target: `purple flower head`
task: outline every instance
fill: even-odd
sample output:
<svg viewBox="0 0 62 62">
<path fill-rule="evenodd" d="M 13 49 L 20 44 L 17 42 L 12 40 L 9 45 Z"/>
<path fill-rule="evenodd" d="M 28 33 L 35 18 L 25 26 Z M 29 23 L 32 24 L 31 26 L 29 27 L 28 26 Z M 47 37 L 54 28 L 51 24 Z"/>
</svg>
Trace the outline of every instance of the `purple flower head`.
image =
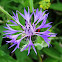
<svg viewBox="0 0 62 62">
<path fill-rule="evenodd" d="M 31 37 L 35 35 L 38 36 L 42 37 L 44 40 L 48 45 L 48 48 L 50 44 L 49 43 L 50 39 L 49 41 L 48 37 L 54 37 L 57 35 L 54 33 L 52 33 L 48 30 L 53 26 L 49 25 L 53 22 L 51 22 L 47 24 L 46 25 L 46 20 L 48 16 L 49 13 L 45 14 L 46 11 L 42 12 L 42 9 L 39 11 L 37 8 L 35 13 L 34 10 L 31 15 L 29 11 L 29 6 L 28 9 L 28 13 L 25 9 L 24 7 L 24 15 L 18 11 L 16 11 L 16 15 L 13 11 L 14 16 L 12 16 L 15 20 L 16 21 L 11 20 L 7 21 L 9 22 L 9 21 L 13 23 L 11 24 L 6 24 L 7 27 L 3 27 L 9 30 L 3 31 L 6 33 L 3 35 L 7 35 L 4 37 L 8 37 L 12 40 L 8 41 L 5 42 L 9 43 L 14 43 L 8 48 L 14 47 L 12 46 L 16 45 L 15 49 L 11 52 L 14 52 L 18 47 L 19 49 L 19 47 L 21 40 L 24 40 L 22 39 L 27 38 L 29 41 L 28 45 L 21 51 L 23 51 L 27 48 L 29 47 L 28 51 L 28 55 L 29 55 L 31 47 L 32 47 L 36 54 L 37 54 L 36 50 L 34 46 L 35 46 L 33 42 L 32 43 L 32 38 Z M 18 18 L 18 16 L 17 12 L 21 14 L 20 15 L 25 19 L 25 26 L 23 26 L 20 22 Z M 14 26 L 21 26 L 19 27 L 23 29 L 24 30 L 16 30 L 12 28 L 10 28 Z M 46 31 L 42 32 L 38 31 L 40 32 L 37 32 L 38 29 L 42 29 L 43 28 L 48 28 Z M 34 21 L 35 22 L 31 23 L 31 18 L 33 14 L 34 16 Z M 18 36 L 22 35 L 24 36 L 20 36 L 22 37 L 20 39 L 16 39 L 18 38 Z M 39 22 L 41 22 L 42 21 L 41 25 L 39 26 L 37 26 Z M 15 33 L 19 33 L 17 34 L 15 36 Z M 21 21 L 22 21 L 22 20 L 21 19 Z M 16 28 L 17 28 L 18 27 L 16 27 Z M 23 34 L 24 34 L 25 35 L 23 35 Z"/>
</svg>

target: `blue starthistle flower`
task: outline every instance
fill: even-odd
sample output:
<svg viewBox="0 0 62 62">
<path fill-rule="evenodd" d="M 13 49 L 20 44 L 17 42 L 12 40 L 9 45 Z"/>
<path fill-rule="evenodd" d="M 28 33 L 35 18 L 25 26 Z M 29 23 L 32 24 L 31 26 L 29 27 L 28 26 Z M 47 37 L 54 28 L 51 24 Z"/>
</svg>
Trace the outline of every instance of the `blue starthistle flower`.
<svg viewBox="0 0 62 62">
<path fill-rule="evenodd" d="M 14 16 L 12 16 L 15 20 L 16 21 L 10 20 L 8 20 L 14 24 L 6 24 L 7 27 L 3 27 L 9 30 L 4 31 L 2 31 L 6 33 L 3 35 L 7 35 L 4 37 L 8 37 L 12 40 L 8 41 L 5 42 L 9 43 L 14 43 L 8 48 L 14 47 L 12 46 L 16 45 L 15 49 L 11 52 L 13 53 L 18 47 L 19 49 L 19 47 L 21 40 L 27 37 L 29 41 L 29 44 L 21 51 L 23 51 L 28 47 L 29 47 L 28 52 L 28 54 L 29 56 L 31 45 L 32 47 L 36 54 L 37 54 L 36 50 L 34 46 L 35 46 L 32 41 L 31 37 L 34 35 L 36 35 L 42 37 L 44 40 L 48 45 L 49 47 L 49 42 L 47 41 L 51 41 L 47 38 L 50 37 L 54 37 L 57 35 L 54 33 L 52 33 L 48 30 L 53 26 L 49 25 L 53 22 L 51 22 L 47 24 L 46 25 L 46 20 L 48 16 L 49 13 L 45 14 L 46 11 L 42 12 L 42 10 L 39 11 L 37 8 L 35 13 L 34 10 L 30 16 L 29 7 L 28 8 L 28 13 L 25 9 L 24 7 L 24 14 L 26 15 L 24 15 L 18 11 L 16 11 L 16 15 L 13 11 Z M 22 25 L 19 21 L 17 12 L 19 12 L 21 16 L 25 19 L 25 26 Z M 12 26 L 22 26 L 20 27 L 24 30 L 16 30 L 10 27 Z M 46 31 L 42 32 L 38 32 L 35 30 L 42 29 L 43 28 L 48 28 Z M 31 18 L 33 14 L 34 16 L 34 21 L 35 22 L 31 23 Z M 42 21 L 41 25 L 40 26 L 36 28 L 37 24 Z M 21 35 L 24 34 L 24 36 L 23 36 L 19 39 L 16 38 L 20 35 Z M 19 32 L 21 33 L 14 35 L 14 33 L 16 33 Z M 18 27 L 16 27 L 16 28 L 17 28 Z"/>
</svg>

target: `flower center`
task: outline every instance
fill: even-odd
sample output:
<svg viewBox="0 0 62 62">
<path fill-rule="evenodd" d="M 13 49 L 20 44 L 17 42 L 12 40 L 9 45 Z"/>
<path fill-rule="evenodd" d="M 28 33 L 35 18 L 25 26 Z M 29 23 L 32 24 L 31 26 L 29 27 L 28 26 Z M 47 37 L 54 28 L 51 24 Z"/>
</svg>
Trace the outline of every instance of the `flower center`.
<svg viewBox="0 0 62 62">
<path fill-rule="evenodd" d="M 30 36 L 31 35 L 33 35 L 34 31 L 34 30 L 31 24 L 27 24 L 25 27 L 25 33 Z"/>
</svg>

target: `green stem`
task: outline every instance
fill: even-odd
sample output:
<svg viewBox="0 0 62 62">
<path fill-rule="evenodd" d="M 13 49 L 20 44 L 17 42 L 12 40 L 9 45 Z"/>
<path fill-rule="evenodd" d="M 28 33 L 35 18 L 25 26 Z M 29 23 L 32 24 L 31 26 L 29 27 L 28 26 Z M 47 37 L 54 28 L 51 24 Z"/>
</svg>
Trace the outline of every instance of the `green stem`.
<svg viewBox="0 0 62 62">
<path fill-rule="evenodd" d="M 38 50 L 37 49 L 37 53 L 39 60 L 39 62 L 42 62 L 42 59 L 40 55 Z"/>
<path fill-rule="evenodd" d="M 30 11 L 33 12 L 33 0 L 29 0 L 30 7 Z"/>
<path fill-rule="evenodd" d="M 16 20 L 6 11 L 0 6 L 0 11 L 1 11 L 9 17 L 14 21 Z"/>
</svg>

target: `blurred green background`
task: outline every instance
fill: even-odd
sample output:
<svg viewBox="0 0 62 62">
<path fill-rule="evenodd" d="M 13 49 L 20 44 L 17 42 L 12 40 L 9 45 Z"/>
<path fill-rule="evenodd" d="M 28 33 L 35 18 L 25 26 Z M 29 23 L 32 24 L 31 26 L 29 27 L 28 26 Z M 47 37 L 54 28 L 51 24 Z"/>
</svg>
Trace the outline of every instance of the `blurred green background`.
<svg viewBox="0 0 62 62">
<path fill-rule="evenodd" d="M 16 10 L 20 11 L 22 14 L 24 11 L 24 6 L 27 10 L 28 5 L 30 9 L 30 12 L 32 12 L 32 7 L 36 8 L 35 9 L 39 8 L 40 10 L 41 6 L 43 10 L 48 9 L 49 15 L 47 20 L 49 21 L 47 22 L 54 22 L 52 24 L 52 28 L 49 30 L 52 31 L 55 33 L 57 33 L 57 37 L 55 37 L 55 38 L 51 40 L 51 45 L 53 46 L 48 48 L 48 47 L 41 49 L 43 50 L 38 50 L 37 53 L 38 51 L 38 55 L 35 54 L 33 50 L 32 49 L 29 55 L 28 57 L 27 54 L 28 51 L 19 52 L 21 51 L 18 49 L 13 53 L 10 52 L 14 49 L 13 48 L 9 49 L 7 48 L 11 45 L 10 44 L 6 44 L 5 41 L 10 39 L 6 38 L 2 38 L 4 33 L 3 32 L 5 29 L 2 27 L 5 26 L 6 22 L 11 19 L 9 18 L 11 17 L 7 17 L 9 16 L 5 14 L 1 11 L 0 12 L 0 62 L 62 62 L 62 0 L 44 0 L 47 2 L 42 3 L 44 2 L 42 2 L 43 0 L 0 0 L 0 7 L 1 7 L 5 10 L 11 15 L 13 15 L 12 11 L 14 11 L 16 14 Z M 19 17 L 19 20 L 20 18 L 22 25 L 23 23 L 23 19 Z"/>
</svg>

